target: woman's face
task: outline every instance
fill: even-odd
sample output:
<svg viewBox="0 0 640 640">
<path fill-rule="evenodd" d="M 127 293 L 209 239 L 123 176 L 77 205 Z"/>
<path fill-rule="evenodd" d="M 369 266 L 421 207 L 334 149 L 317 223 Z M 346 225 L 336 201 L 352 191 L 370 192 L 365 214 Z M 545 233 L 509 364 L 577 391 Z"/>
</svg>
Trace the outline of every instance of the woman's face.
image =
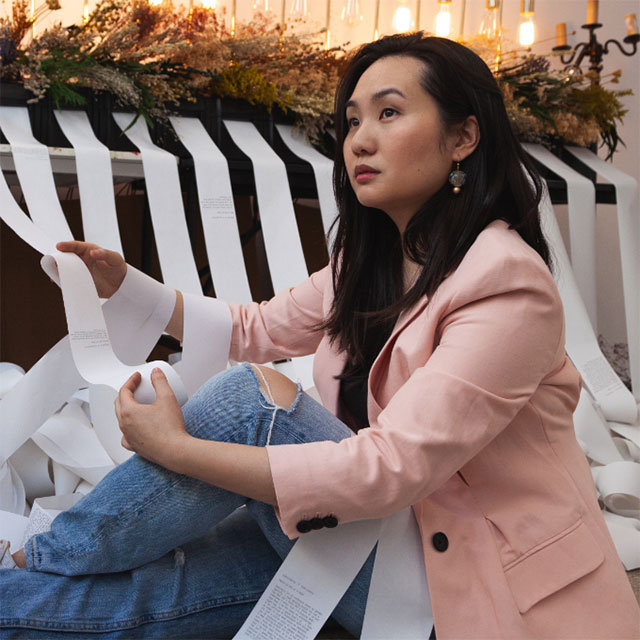
<svg viewBox="0 0 640 640">
<path fill-rule="evenodd" d="M 435 101 L 420 85 L 425 63 L 410 56 L 388 56 L 375 62 L 363 73 L 346 105 L 347 134 L 343 147 L 344 160 L 353 190 L 362 205 L 383 210 L 390 216 L 402 233 L 411 218 L 423 203 L 439 190 L 446 181 L 453 165 L 453 136 L 445 135 Z"/>
</svg>

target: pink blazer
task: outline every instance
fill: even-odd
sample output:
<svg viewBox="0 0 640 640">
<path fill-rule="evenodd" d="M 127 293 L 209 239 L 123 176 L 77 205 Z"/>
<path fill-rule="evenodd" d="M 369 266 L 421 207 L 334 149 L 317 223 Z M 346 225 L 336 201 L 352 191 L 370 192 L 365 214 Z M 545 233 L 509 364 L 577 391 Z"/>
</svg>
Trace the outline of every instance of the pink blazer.
<svg viewBox="0 0 640 640">
<path fill-rule="evenodd" d="M 580 377 L 565 353 L 562 305 L 553 279 L 542 260 L 505 222 L 491 223 L 479 236 L 458 268 L 443 282 L 428 304 L 426 298 L 402 315 L 370 371 L 368 402 L 370 427 L 339 443 L 326 442 L 268 447 L 282 528 L 289 537 L 296 538 L 298 521 L 332 514 L 341 522 L 385 516 L 412 504 L 420 529 L 438 639 L 590 638 L 615 639 L 640 637 L 640 617 L 637 604 L 601 514 L 588 464 L 574 436 L 572 416 L 580 390 Z M 333 300 L 330 269 L 325 267 L 296 288 L 281 292 L 268 302 L 245 306 L 231 305 L 233 324 L 231 358 L 259 362 L 315 352 L 314 380 L 324 405 L 335 414 L 338 409 L 338 383 L 333 377 L 343 369 L 344 357 L 330 345 L 326 335 L 308 329 L 324 318 Z"/>
</svg>

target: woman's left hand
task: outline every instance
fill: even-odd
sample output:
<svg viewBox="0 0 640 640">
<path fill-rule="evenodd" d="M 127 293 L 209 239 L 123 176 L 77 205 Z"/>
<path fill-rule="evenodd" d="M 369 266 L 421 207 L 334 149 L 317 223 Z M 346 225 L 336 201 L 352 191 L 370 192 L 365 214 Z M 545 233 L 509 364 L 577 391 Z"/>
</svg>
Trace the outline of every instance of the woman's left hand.
<svg viewBox="0 0 640 640">
<path fill-rule="evenodd" d="M 133 395 L 141 380 L 141 374 L 136 372 L 123 385 L 115 402 L 115 408 L 120 428 L 123 434 L 121 442 L 123 447 L 134 452 L 151 461 L 170 468 L 175 466 L 174 461 L 183 449 L 185 442 L 191 437 L 186 433 L 182 412 L 178 402 L 164 374 L 159 368 L 155 368 L 151 375 L 151 381 L 156 393 L 156 401 L 151 404 L 141 404 L 136 401 Z"/>
</svg>

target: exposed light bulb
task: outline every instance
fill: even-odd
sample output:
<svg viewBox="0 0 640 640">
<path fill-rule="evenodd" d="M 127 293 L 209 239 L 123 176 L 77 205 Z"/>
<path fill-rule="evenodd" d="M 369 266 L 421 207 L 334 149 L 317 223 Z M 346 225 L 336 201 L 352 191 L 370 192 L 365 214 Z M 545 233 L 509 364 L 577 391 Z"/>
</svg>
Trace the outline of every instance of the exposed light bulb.
<svg viewBox="0 0 640 640">
<path fill-rule="evenodd" d="M 522 21 L 519 27 L 519 42 L 521 46 L 527 47 L 531 46 L 535 40 L 535 26 L 531 16 L 529 16 L 523 21 Z"/>
<path fill-rule="evenodd" d="M 411 9 L 405 0 L 399 0 L 392 19 L 392 25 L 395 31 L 400 33 L 409 31 L 412 27 L 413 22 Z"/>
<path fill-rule="evenodd" d="M 217 0 L 202 0 L 201 4 L 204 9 L 215 10 L 216 8 Z"/>
<path fill-rule="evenodd" d="M 307 0 L 292 0 L 290 13 L 291 17 L 296 18 L 303 18 L 307 17 L 308 13 Z"/>
<path fill-rule="evenodd" d="M 487 0 L 479 31 L 480 35 L 484 36 L 490 40 L 494 40 L 499 38 L 501 34 L 501 27 L 499 5 L 499 0 Z"/>
<path fill-rule="evenodd" d="M 519 27 L 519 42 L 521 46 L 528 47 L 534 43 L 535 39 L 535 26 L 533 21 L 534 7 L 534 0 L 521 0 L 521 6 L 520 11 L 521 21 Z"/>
<path fill-rule="evenodd" d="M 451 21 L 450 0 L 446 1 L 439 0 L 439 11 L 436 17 L 435 32 L 438 37 L 448 37 L 451 33 Z"/>
<path fill-rule="evenodd" d="M 363 21 L 363 16 L 359 0 L 345 0 L 341 13 L 341 20 L 346 23 L 350 27 L 355 27 Z"/>
<path fill-rule="evenodd" d="M 149 4 L 153 6 L 158 6 L 162 4 L 162 0 L 149 0 Z"/>
</svg>

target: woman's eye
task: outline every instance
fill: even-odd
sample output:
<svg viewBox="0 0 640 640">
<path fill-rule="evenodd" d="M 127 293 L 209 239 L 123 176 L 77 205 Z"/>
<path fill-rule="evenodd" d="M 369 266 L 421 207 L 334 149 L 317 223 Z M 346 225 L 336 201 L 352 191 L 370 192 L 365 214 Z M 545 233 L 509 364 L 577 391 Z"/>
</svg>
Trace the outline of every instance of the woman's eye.
<svg viewBox="0 0 640 640">
<path fill-rule="evenodd" d="M 391 108 L 386 108 L 382 110 L 381 117 L 384 118 L 389 118 L 398 113 L 395 109 Z"/>
<path fill-rule="evenodd" d="M 353 128 L 353 127 L 358 125 L 359 123 L 358 119 L 354 117 L 350 118 L 347 118 L 347 124 L 349 129 Z"/>
</svg>

